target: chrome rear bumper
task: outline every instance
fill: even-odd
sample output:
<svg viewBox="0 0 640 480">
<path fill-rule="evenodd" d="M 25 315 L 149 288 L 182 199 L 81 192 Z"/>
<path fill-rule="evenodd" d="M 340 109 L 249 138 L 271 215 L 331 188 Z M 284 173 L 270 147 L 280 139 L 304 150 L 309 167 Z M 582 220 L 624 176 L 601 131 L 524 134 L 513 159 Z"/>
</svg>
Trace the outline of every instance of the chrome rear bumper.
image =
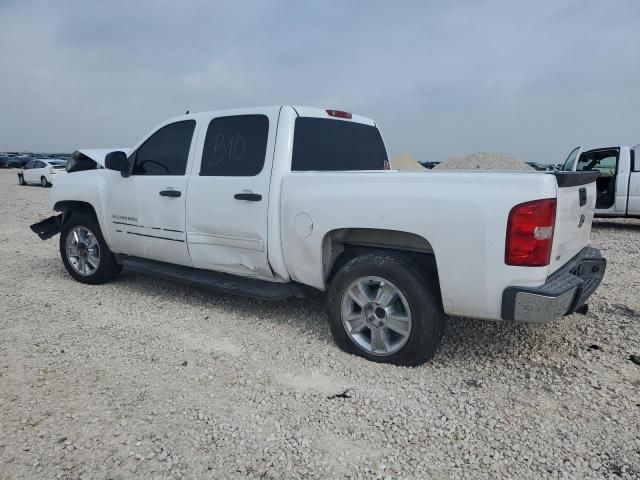
<svg viewBox="0 0 640 480">
<path fill-rule="evenodd" d="M 599 250 L 591 247 L 587 247 L 564 266 L 549 277 L 544 285 L 535 288 L 527 287 L 509 287 L 503 291 L 502 308 L 502 318 L 509 321 L 526 322 L 548 322 L 574 312 L 586 303 L 588 299 L 601 283 L 606 267 L 606 261 L 601 255 Z"/>
</svg>

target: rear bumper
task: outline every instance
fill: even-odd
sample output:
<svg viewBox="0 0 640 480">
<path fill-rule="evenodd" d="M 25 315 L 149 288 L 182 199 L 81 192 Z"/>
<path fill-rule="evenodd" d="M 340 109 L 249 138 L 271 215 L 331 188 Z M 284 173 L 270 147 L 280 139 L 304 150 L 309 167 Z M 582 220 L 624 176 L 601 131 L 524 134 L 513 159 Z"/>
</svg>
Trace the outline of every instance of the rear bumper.
<svg viewBox="0 0 640 480">
<path fill-rule="evenodd" d="M 588 299 L 601 283 L 606 267 L 606 261 L 601 255 L 599 250 L 591 247 L 587 247 L 560 269 L 549 276 L 545 284 L 539 287 L 509 287 L 503 291 L 502 306 L 502 320 L 522 322 L 549 322 L 574 312 L 586 303 Z"/>
</svg>

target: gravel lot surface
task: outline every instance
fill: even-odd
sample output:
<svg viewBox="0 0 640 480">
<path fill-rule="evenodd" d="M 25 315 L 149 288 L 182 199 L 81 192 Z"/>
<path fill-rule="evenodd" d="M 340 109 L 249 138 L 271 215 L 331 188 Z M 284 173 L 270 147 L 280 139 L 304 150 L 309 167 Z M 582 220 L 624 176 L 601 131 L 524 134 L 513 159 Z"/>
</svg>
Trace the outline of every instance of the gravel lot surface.
<svg viewBox="0 0 640 480">
<path fill-rule="evenodd" d="M 0 478 L 138 478 L 437 478 L 640 478 L 640 367 L 628 358 L 640 354 L 640 220 L 597 221 L 593 244 L 602 247 L 609 261 L 608 273 L 586 316 L 574 315 L 547 326 L 530 326 L 452 319 L 439 354 L 430 364 L 412 369 L 375 364 L 343 353 L 333 344 L 321 305 L 308 301 L 266 303 L 228 296 L 126 273 L 113 283 L 96 287 L 73 282 L 59 259 L 57 238 L 42 243 L 27 226 L 49 215 L 46 188 L 17 186 L 15 170 L 0 173 Z"/>
</svg>

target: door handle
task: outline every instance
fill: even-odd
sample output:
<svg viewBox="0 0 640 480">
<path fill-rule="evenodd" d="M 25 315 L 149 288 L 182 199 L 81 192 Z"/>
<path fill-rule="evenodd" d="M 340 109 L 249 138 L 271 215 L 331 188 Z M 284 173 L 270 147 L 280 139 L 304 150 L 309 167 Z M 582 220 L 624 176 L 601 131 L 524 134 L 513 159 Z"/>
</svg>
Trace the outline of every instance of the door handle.
<svg viewBox="0 0 640 480">
<path fill-rule="evenodd" d="M 238 193 L 234 195 L 234 198 L 238 200 L 253 201 L 261 201 L 262 197 L 262 195 L 261 194 L 249 193 Z"/>
<path fill-rule="evenodd" d="M 580 206 L 582 206 L 586 205 L 587 201 L 587 191 L 585 187 L 579 189 L 579 202 Z"/>
<path fill-rule="evenodd" d="M 162 190 L 164 191 L 160 191 L 159 194 L 161 196 L 172 197 L 174 198 L 179 197 L 181 196 L 181 192 L 176 190 Z"/>
</svg>

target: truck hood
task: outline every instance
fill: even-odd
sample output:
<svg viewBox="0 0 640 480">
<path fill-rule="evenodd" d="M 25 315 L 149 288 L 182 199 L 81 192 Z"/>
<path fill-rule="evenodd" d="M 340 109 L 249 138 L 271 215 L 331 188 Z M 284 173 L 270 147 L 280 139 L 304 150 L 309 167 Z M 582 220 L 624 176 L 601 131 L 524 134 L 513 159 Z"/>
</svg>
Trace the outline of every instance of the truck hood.
<svg viewBox="0 0 640 480">
<path fill-rule="evenodd" d="M 99 149 L 81 149 L 77 150 L 77 151 L 90 158 L 103 167 L 105 166 L 105 158 L 108 153 L 115 151 L 122 151 L 128 156 L 131 152 L 131 148 L 115 148 Z"/>
</svg>

